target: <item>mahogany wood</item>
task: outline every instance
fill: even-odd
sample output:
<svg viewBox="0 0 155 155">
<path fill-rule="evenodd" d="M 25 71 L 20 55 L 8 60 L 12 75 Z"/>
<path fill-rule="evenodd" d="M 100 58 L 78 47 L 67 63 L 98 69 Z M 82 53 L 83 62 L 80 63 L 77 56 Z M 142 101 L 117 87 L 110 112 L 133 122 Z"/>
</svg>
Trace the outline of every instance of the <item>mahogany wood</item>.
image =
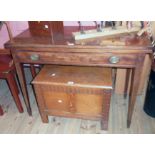
<svg viewBox="0 0 155 155">
<path fill-rule="evenodd" d="M 43 37 L 41 36 L 52 36 L 52 32 L 54 31 L 55 32 L 63 32 L 63 22 L 61 21 L 30 21 L 28 22 L 30 31 L 33 35 L 39 36 Z M 30 68 L 33 79 L 36 75 L 35 65 L 34 67 L 34 65 L 30 65 Z"/>
<path fill-rule="evenodd" d="M 131 86 L 131 90 L 130 93 L 131 97 L 129 99 L 128 113 L 127 120 L 127 127 L 130 127 L 132 115 L 133 114 L 133 110 L 136 100 L 136 95 L 134 95 L 138 93 L 138 87 L 140 82 L 140 78 L 139 77 L 141 74 L 141 69 L 140 71 L 142 64 L 143 66 L 144 58 L 145 58 L 143 55 L 143 57 L 139 55 L 138 59 L 137 60 L 137 65 L 133 70 L 132 68 L 132 73 L 133 75 L 131 79 L 131 84 L 132 82 Z"/>
<path fill-rule="evenodd" d="M 30 70 L 33 78 L 37 75 L 36 74 L 35 66 L 31 64 L 30 66 Z"/>
<path fill-rule="evenodd" d="M 125 83 L 124 94 L 124 98 L 126 98 L 128 93 L 129 80 L 130 78 L 131 69 L 128 68 L 126 71 L 126 76 Z"/>
<path fill-rule="evenodd" d="M 11 42 L 13 41 L 13 37 L 12 33 L 9 22 L 4 22 L 4 23 L 6 26 L 8 32 L 9 38 Z M 36 73 L 35 72 L 35 67 L 32 65 L 30 65 L 30 68 L 32 76 L 35 77 Z M 10 51 L 11 50 L 3 49 L 5 50 L 1 49 L 0 50 L 0 54 L 11 54 Z"/>
<path fill-rule="evenodd" d="M 0 57 L 0 78 L 6 79 L 8 84 L 13 97 L 15 101 L 17 107 L 20 113 L 24 112 L 23 111 L 23 108 L 20 100 L 18 95 L 19 93 L 18 87 L 16 81 L 15 77 L 16 73 L 16 70 L 14 65 L 13 62 L 11 55 L 7 53 L 8 54 L 3 53 L 3 55 L 1 52 Z M 3 114 L 2 111 L 1 109 L 1 114 Z M 6 50 L 2 50 L 3 52 Z"/>
<path fill-rule="evenodd" d="M 30 31 L 33 35 L 42 36 L 51 36 L 52 35 L 50 23 L 48 22 L 33 21 L 29 21 L 28 24 L 29 22 L 29 27 Z"/>
<path fill-rule="evenodd" d="M 35 78 L 33 82 L 36 94 L 39 107 L 43 122 L 48 122 L 47 117 L 48 115 L 52 115 L 69 117 L 98 120 L 101 119 L 101 123 L 102 129 L 107 130 L 108 126 L 108 119 L 110 103 L 110 99 L 112 87 L 112 71 L 110 68 L 94 67 L 95 68 L 89 67 L 62 66 L 50 65 L 45 65 L 38 75 Z"/>
<path fill-rule="evenodd" d="M 16 69 L 18 75 L 22 75 L 17 77 L 19 78 L 19 81 L 22 81 L 22 83 L 20 82 L 21 87 L 22 89 L 23 87 L 26 88 L 22 90 L 24 97 L 25 102 L 28 114 L 31 116 L 32 114 L 30 103 L 27 90 L 26 85 L 26 81 L 25 77 L 24 72 L 23 64 L 19 63 L 15 63 Z"/>
<path fill-rule="evenodd" d="M 43 37 L 41 36 L 51 36 L 53 35 L 53 31 L 56 32 L 63 32 L 63 21 L 30 21 L 28 22 L 30 31 L 33 35 L 39 36 Z"/>
<path fill-rule="evenodd" d="M 31 111 L 30 104 L 26 87 L 25 82 L 25 78 L 23 74 L 20 64 L 24 63 L 51 64 L 70 65 L 97 66 L 103 66 L 117 68 L 130 68 L 134 69 L 133 79 L 132 84 L 133 82 L 135 90 L 131 91 L 131 96 L 129 104 L 128 115 L 128 126 L 130 125 L 135 103 L 135 99 L 137 95 L 137 88 L 139 84 L 141 73 L 143 66 L 143 60 L 146 55 L 152 55 L 152 46 L 147 36 L 143 35 L 144 36 L 139 37 L 135 34 L 122 35 L 114 37 L 108 38 L 101 38 L 88 41 L 89 42 L 76 43 L 71 34 L 79 30 L 79 27 L 64 27 L 64 33 L 53 32 L 53 37 L 40 37 L 34 36 L 28 29 L 13 39 L 13 42 L 7 42 L 4 47 L 11 49 L 11 50 L 19 78 L 28 112 L 31 116 Z M 112 56 L 119 56 L 120 61 L 114 64 L 109 62 L 109 58 Z M 106 44 L 102 44 L 103 40 L 108 40 Z M 87 27 L 84 29 L 89 29 L 93 27 Z M 35 53 L 35 61 L 32 57 L 34 58 Z M 116 41 L 119 44 L 115 44 Z"/>
</svg>

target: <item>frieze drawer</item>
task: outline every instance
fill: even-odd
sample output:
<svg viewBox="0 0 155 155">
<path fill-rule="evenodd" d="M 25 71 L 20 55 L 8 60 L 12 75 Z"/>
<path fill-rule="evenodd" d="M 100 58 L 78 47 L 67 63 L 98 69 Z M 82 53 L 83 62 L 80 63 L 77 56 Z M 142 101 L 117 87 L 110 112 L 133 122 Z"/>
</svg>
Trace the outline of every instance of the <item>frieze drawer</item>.
<svg viewBox="0 0 155 155">
<path fill-rule="evenodd" d="M 90 55 L 86 53 L 79 53 L 74 54 L 73 52 L 71 53 L 67 53 L 63 52 L 63 53 L 58 52 L 52 53 L 48 52 L 42 53 L 44 52 L 18 52 L 16 55 L 17 59 L 20 61 L 27 63 L 39 63 L 48 64 L 46 63 L 55 64 L 70 64 L 77 65 L 75 64 L 86 65 L 92 65 L 99 66 L 97 65 L 114 66 L 112 65 L 119 66 L 124 65 L 128 66 L 133 66 L 136 64 L 137 56 L 136 54 L 132 55 L 128 54 L 124 54 L 106 53 L 102 53 L 104 54 L 99 53 L 95 54 L 96 53 Z"/>
</svg>

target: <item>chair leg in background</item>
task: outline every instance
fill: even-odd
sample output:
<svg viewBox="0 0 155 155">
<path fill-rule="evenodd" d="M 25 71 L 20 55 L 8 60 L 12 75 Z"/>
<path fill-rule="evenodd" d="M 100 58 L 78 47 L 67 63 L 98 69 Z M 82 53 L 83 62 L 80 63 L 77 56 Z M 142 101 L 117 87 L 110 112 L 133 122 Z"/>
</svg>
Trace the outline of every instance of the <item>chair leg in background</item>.
<svg viewBox="0 0 155 155">
<path fill-rule="evenodd" d="M 4 115 L 3 114 L 3 111 L 0 105 L 0 116 Z"/>
<path fill-rule="evenodd" d="M 11 72 L 7 74 L 7 80 L 9 87 L 14 99 L 19 112 L 22 113 L 23 112 L 23 108 L 19 97 L 17 91 L 17 87 L 18 87 L 16 82 L 14 78 L 14 76 Z"/>
</svg>

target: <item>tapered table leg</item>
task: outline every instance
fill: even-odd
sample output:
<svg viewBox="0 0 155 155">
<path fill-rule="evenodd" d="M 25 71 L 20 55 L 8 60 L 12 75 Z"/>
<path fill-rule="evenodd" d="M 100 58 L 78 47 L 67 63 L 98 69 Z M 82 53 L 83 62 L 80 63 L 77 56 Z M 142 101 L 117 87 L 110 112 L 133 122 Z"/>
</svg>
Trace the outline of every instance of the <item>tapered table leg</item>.
<svg viewBox="0 0 155 155">
<path fill-rule="evenodd" d="M 127 127 L 129 128 L 131 123 L 132 115 L 133 115 L 134 107 L 135 105 L 138 92 L 139 85 L 140 81 L 141 73 L 143 65 L 144 60 L 144 56 L 142 55 L 143 56 L 139 56 L 138 58 L 136 67 L 133 69 L 132 70 L 131 84 L 130 93 L 131 95 L 129 99 L 128 111 L 127 122 Z"/>
<path fill-rule="evenodd" d="M 23 66 L 21 63 L 17 62 L 15 64 L 17 73 L 21 87 L 21 88 L 25 102 L 28 114 L 31 116 L 32 114 L 30 103 L 28 95 L 28 91 L 27 90 L 25 76 Z"/>
<path fill-rule="evenodd" d="M 129 82 L 131 70 L 129 67 L 127 70 L 126 68 L 126 76 L 125 81 L 124 94 L 124 98 L 126 98 L 128 93 Z"/>
<path fill-rule="evenodd" d="M 30 64 L 30 68 L 33 79 L 36 75 L 36 73 L 35 66 L 32 64 Z"/>
</svg>

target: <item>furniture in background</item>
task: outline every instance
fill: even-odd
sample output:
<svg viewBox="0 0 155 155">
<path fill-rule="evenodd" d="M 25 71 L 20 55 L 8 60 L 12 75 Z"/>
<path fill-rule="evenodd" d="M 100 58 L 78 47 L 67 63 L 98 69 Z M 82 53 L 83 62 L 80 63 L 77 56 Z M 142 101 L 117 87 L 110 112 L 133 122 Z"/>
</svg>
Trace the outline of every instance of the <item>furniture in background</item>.
<svg viewBox="0 0 155 155">
<path fill-rule="evenodd" d="M 32 82 L 34 86 L 38 105 L 42 120 L 44 123 L 48 123 L 48 115 L 62 116 L 66 117 L 99 120 L 101 120 L 101 129 L 106 130 L 108 129 L 108 123 L 110 103 L 112 88 L 112 71 L 110 68 L 96 67 L 92 68 L 92 67 L 67 66 L 49 65 L 44 65 L 44 66 L 39 73 Z"/>
<path fill-rule="evenodd" d="M 85 66 L 98 66 L 103 67 L 132 69 L 132 78 L 131 94 L 129 100 L 128 112 L 127 121 L 127 127 L 131 126 L 130 125 L 135 103 L 136 103 L 136 97 L 138 93 L 138 89 L 140 81 L 141 75 L 143 71 L 144 60 L 146 56 L 152 55 L 152 46 L 148 37 L 144 35 L 138 38 L 136 34 L 130 34 L 109 38 L 102 38 L 91 40 L 86 43 L 76 43 L 71 34 L 79 30 L 79 27 L 73 26 L 64 27 L 64 33 L 53 32 L 53 37 L 40 37 L 35 36 L 28 30 L 25 31 L 17 36 L 13 38 L 13 42 L 6 42 L 5 47 L 11 50 L 15 64 L 22 89 L 24 96 L 25 102 L 29 115 L 32 115 L 28 94 L 25 81 L 25 78 L 21 64 L 25 63 L 36 64 L 51 64 Z M 89 27 L 85 27 L 85 29 L 89 29 Z"/>
<path fill-rule="evenodd" d="M 149 79 L 147 90 L 145 98 L 144 110 L 149 116 L 154 117 L 155 117 L 155 71 L 151 70 L 151 73 Z"/>
<path fill-rule="evenodd" d="M 22 113 L 23 111 L 22 105 L 20 99 L 18 95 L 19 95 L 19 91 L 18 86 L 16 82 L 16 77 L 15 79 L 16 74 L 16 70 L 14 65 L 13 60 L 8 50 L 0 49 L 0 78 L 2 79 L 6 79 L 11 92 L 17 107 L 19 112 Z M 0 113 L 2 116 L 3 112 L 1 106 L 0 109 Z"/>
<path fill-rule="evenodd" d="M 14 64 L 13 61 L 10 51 L 5 49 L 0 49 L 0 78 L 2 79 L 6 79 L 11 92 L 14 99 L 14 100 L 19 112 L 21 113 L 23 112 L 23 108 L 19 97 L 18 95 L 19 93 L 18 84 L 17 86 L 15 75 L 16 77 L 16 69 Z M 12 40 L 12 35 L 10 27 L 8 22 L 1 22 L 1 28 L 3 24 L 5 24 L 7 29 L 10 40 L 11 42 Z M 0 115 L 3 115 L 3 111 L 1 107 L 0 108 Z"/>
<path fill-rule="evenodd" d="M 0 105 L 0 116 L 4 115 L 3 114 L 3 111 Z"/>
<path fill-rule="evenodd" d="M 39 36 L 44 37 L 49 36 L 49 37 L 51 36 L 52 38 L 53 32 L 59 32 L 63 33 L 63 21 L 30 21 L 28 22 L 29 26 L 29 28 L 30 32 L 34 35 L 32 36 Z"/>
<path fill-rule="evenodd" d="M 155 103 L 154 105 L 155 101 L 155 59 L 152 63 L 150 76 L 149 77 L 148 85 L 146 93 L 144 107 L 144 111 L 150 116 L 155 118 Z"/>
<path fill-rule="evenodd" d="M 3 24 L 5 24 L 7 29 L 10 41 L 14 40 L 13 39 L 13 36 L 9 22 L 5 21 L 0 21 L 0 30 L 2 28 Z M 33 79 L 36 75 L 36 71 L 34 66 L 30 64 L 30 69 Z"/>
<path fill-rule="evenodd" d="M 33 36 L 48 37 L 52 37 L 53 31 L 56 32 L 62 32 L 63 34 L 63 21 L 28 21 L 29 27 L 29 29 L 31 33 Z M 39 65 L 34 65 L 30 64 L 30 68 L 33 79 L 36 75 L 36 71 L 35 67 Z"/>
</svg>

